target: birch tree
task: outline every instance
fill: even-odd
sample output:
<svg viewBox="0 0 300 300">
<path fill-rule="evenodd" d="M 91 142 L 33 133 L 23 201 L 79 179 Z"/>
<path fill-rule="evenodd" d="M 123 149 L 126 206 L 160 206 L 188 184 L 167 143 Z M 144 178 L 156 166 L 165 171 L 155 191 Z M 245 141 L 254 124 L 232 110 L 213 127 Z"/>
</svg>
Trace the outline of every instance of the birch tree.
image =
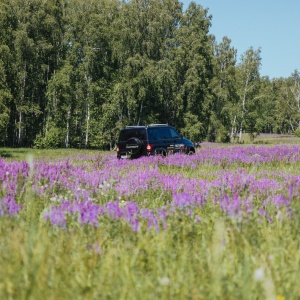
<svg viewBox="0 0 300 300">
<path fill-rule="evenodd" d="M 12 98 L 7 86 L 5 73 L 4 70 L 4 65 L 1 59 L 0 60 L 0 142 L 1 140 L 4 145 L 6 141 L 7 129 L 7 127 L 9 123 L 9 102 Z"/>
<path fill-rule="evenodd" d="M 181 60 L 181 65 L 180 70 L 183 77 L 183 82 L 180 87 L 180 92 L 181 108 L 180 113 L 185 124 L 182 124 L 184 134 L 191 139 L 198 141 L 207 137 L 209 129 L 209 124 L 212 108 L 212 102 L 211 81 L 213 77 L 213 37 L 208 33 L 211 25 L 211 15 L 208 14 L 208 10 L 192 1 L 181 20 L 178 39 L 180 47 L 179 53 Z M 195 125 L 197 126 L 197 131 L 195 127 L 191 132 L 190 127 Z M 193 137 L 189 134 L 193 131 Z"/>
<path fill-rule="evenodd" d="M 300 74 L 296 68 L 291 77 L 292 81 L 292 85 L 290 88 L 291 91 L 294 99 L 295 104 L 295 108 L 297 112 L 298 116 L 298 128 L 300 128 Z"/>
<path fill-rule="evenodd" d="M 214 77 L 212 81 L 213 98 L 212 105 L 212 112 L 210 122 L 209 139 L 212 141 L 226 142 L 230 139 L 229 133 L 233 131 L 232 127 L 234 127 L 234 118 L 236 115 L 236 105 L 238 101 L 236 82 L 236 56 L 237 52 L 231 45 L 231 40 L 225 36 L 220 44 L 215 44 L 214 49 L 215 58 L 214 71 Z M 233 117 L 233 125 L 231 120 Z"/>
<path fill-rule="evenodd" d="M 237 85 L 239 101 L 239 106 L 238 115 L 233 118 L 237 120 L 239 128 L 239 143 L 243 142 L 242 141 L 242 135 L 243 131 L 247 129 L 246 119 L 250 117 L 250 113 L 253 108 L 254 103 L 257 98 L 259 89 L 259 81 L 260 77 L 259 70 L 261 63 L 261 59 L 260 55 L 261 49 L 255 50 L 251 47 L 241 57 L 241 61 L 237 69 Z"/>
</svg>

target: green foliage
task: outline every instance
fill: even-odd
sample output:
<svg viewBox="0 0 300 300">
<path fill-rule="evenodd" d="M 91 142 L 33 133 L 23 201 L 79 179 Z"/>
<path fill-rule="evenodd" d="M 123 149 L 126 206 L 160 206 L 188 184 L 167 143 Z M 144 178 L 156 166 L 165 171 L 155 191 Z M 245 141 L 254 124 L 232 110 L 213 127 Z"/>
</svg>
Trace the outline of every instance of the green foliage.
<svg viewBox="0 0 300 300">
<path fill-rule="evenodd" d="M 10 112 L 9 107 L 9 102 L 11 99 L 11 94 L 8 88 L 6 80 L 4 64 L 1 59 L 1 55 L 0 58 L 0 143 L 4 143 L 6 139 L 6 128 L 8 127 L 9 121 Z M 1 50 L 0 48 L 0 52 L 1 54 Z"/>
<path fill-rule="evenodd" d="M 236 80 L 236 50 L 231 45 L 231 40 L 226 37 L 224 37 L 221 43 L 213 45 L 215 54 L 214 61 L 214 77 L 211 83 L 212 92 L 214 96 L 213 97 L 210 119 L 210 124 L 207 138 L 209 141 L 228 142 L 230 138 L 229 134 L 232 128 L 232 122 L 237 114 L 238 106 L 238 100 Z"/>
<path fill-rule="evenodd" d="M 295 136 L 300 137 L 300 127 L 298 127 L 294 132 L 294 134 Z"/>
<path fill-rule="evenodd" d="M 63 146 L 64 140 L 64 136 L 62 130 L 56 127 L 52 127 L 45 133 L 44 137 L 42 134 L 38 134 L 34 142 L 34 147 L 38 149 L 53 149 L 58 148 Z"/>
<path fill-rule="evenodd" d="M 230 39 L 225 36 L 218 45 L 210 31 L 213 19 L 208 10 L 192 1 L 184 12 L 182 2 L 175 0 L 87 1 L 79 0 L 70 1 L 14 0 L 2 0 L 0 4 L 1 15 L 0 24 L 0 138 L 2 144 L 13 146 L 33 146 L 39 133 L 48 131 L 52 125 L 66 132 L 67 140 L 60 145 L 67 147 L 103 147 L 114 142 L 119 129 L 126 125 L 142 125 L 150 123 L 170 123 L 192 138 L 213 141 L 228 141 L 228 132 L 237 135 L 238 131 L 287 133 L 294 131 L 299 125 L 300 116 L 299 105 L 299 73 L 296 69 L 291 77 L 271 80 L 259 76 L 260 50 L 248 49 L 238 61 Z M 187 118 L 194 119 L 196 123 L 192 124 Z M 45 138 L 39 135 L 38 140 Z"/>
<path fill-rule="evenodd" d="M 237 72 L 237 92 L 239 99 L 239 108 L 236 115 L 238 124 L 238 132 L 240 133 L 239 140 L 240 144 L 242 142 L 241 135 L 242 131 L 247 131 L 251 133 L 257 131 L 256 124 L 258 117 L 258 113 L 260 110 L 259 94 L 260 82 L 260 78 L 259 69 L 261 64 L 260 49 L 255 50 L 251 47 L 242 55 L 240 64 L 238 65 Z"/>
<path fill-rule="evenodd" d="M 221 124 L 220 123 L 216 131 L 216 137 L 215 141 L 219 143 L 228 143 L 230 140 L 230 136 L 228 131 L 225 126 L 224 126 Z"/>
<path fill-rule="evenodd" d="M 210 118 L 210 125 L 207 136 L 207 140 L 211 142 L 226 143 L 230 141 L 230 133 L 229 135 L 230 130 L 228 127 L 228 126 L 223 125 L 221 121 L 217 117 L 213 112 Z"/>
<path fill-rule="evenodd" d="M 185 113 L 183 118 L 184 120 L 185 127 L 183 128 L 182 132 L 185 136 L 193 141 L 198 142 L 196 141 L 201 141 L 201 136 L 202 125 L 197 116 L 192 114 L 188 112 L 189 113 Z"/>
</svg>

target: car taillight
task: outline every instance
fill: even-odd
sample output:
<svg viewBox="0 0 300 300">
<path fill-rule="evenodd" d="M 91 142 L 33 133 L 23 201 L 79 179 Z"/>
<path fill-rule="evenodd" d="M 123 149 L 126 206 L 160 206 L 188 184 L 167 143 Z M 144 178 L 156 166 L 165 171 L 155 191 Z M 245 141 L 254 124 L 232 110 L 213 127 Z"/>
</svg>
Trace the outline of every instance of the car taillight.
<svg viewBox="0 0 300 300">
<path fill-rule="evenodd" d="M 116 149 L 117 154 L 120 150 L 118 145 L 116 148 Z"/>
<path fill-rule="evenodd" d="M 147 152 L 151 152 L 152 150 L 153 145 L 151 144 L 147 144 L 147 148 L 146 146 Z"/>
</svg>

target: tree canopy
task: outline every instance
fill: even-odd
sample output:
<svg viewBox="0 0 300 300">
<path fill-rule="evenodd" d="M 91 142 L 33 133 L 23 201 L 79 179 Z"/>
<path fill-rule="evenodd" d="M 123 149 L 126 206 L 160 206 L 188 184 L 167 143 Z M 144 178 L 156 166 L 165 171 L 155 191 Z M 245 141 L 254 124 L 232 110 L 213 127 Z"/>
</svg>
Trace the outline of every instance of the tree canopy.
<svg viewBox="0 0 300 300">
<path fill-rule="evenodd" d="M 180 0 L 133 0 L 129 1 L 109 0 L 21 0 L 0 0 L 0 146 L 69 147 L 82 147 L 105 148 L 113 145 L 121 128 L 127 125 L 145 125 L 151 123 L 166 123 L 176 126 L 184 135 L 195 141 L 203 140 L 224 142 L 241 138 L 241 132 L 256 133 L 262 132 L 277 133 L 292 133 L 300 126 L 300 76 L 297 70 L 288 78 L 271 79 L 260 76 L 261 50 L 250 48 L 239 58 L 228 36 L 218 43 L 210 32 L 212 20 L 209 10 L 192 2 L 184 12 Z"/>
</svg>

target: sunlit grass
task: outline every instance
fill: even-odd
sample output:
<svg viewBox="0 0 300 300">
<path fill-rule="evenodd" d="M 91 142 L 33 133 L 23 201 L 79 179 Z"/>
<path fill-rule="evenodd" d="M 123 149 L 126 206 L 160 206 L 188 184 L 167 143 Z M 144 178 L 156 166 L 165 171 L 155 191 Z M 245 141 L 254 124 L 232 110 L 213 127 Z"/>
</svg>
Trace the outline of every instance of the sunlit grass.
<svg viewBox="0 0 300 300">
<path fill-rule="evenodd" d="M 76 154 L 80 155 L 96 155 L 100 153 L 102 155 L 107 152 L 96 150 L 76 149 L 72 148 L 68 149 L 45 149 L 23 148 L 0 148 L 0 158 L 4 158 L 8 161 L 19 160 L 26 160 L 27 156 L 32 156 L 36 159 L 52 159 L 68 157 L 68 156 Z"/>
<path fill-rule="evenodd" d="M 298 197 L 300 176 L 300 162 L 273 161 L 256 164 L 237 161 L 228 165 L 214 161 L 193 166 L 183 164 L 179 166 L 168 164 L 168 160 L 143 159 L 134 161 L 117 161 L 114 153 L 100 154 L 96 151 L 50 150 L 40 153 L 35 150 L 29 152 L 32 156 L 33 162 L 62 160 L 61 170 L 65 173 L 64 184 L 56 181 L 49 191 L 46 186 L 51 182 L 36 183 L 37 165 L 31 177 L 18 177 L 19 186 L 16 199 L 23 209 L 15 216 L 1 215 L 0 220 L 0 293 L 2 299 L 299 299 L 300 257 L 299 227 L 300 223 L 300 202 Z M 105 205 L 111 201 L 119 200 L 121 207 L 133 200 L 142 207 L 153 210 L 171 205 L 174 197 L 171 191 L 155 185 L 148 189 L 138 189 L 135 193 L 123 194 L 120 200 L 117 188 L 118 180 L 122 182 L 134 173 L 137 181 L 145 175 L 144 184 L 147 180 L 147 172 L 155 174 L 148 181 L 156 184 L 155 179 L 180 173 L 182 180 L 196 179 L 199 185 L 215 182 L 208 190 L 205 205 L 191 207 L 191 211 L 181 208 L 170 210 L 166 229 L 161 223 L 157 231 L 155 226 L 149 227 L 147 221 L 140 222 L 140 228 L 136 233 L 126 219 L 111 218 L 107 213 L 100 217 L 97 226 L 78 223 L 78 214 L 68 215 L 66 228 L 56 226 L 45 220 L 44 213 L 51 207 L 60 205 L 59 194 L 69 199 L 77 191 L 76 187 L 90 189 L 95 176 L 100 176 L 102 171 L 107 173 L 108 180 L 99 182 L 91 200 L 94 204 Z M 214 196 L 231 195 L 231 191 L 217 183 L 220 179 L 239 180 L 241 176 L 250 181 L 238 191 L 240 197 L 251 198 L 256 206 L 264 205 L 273 219 L 260 215 L 258 209 L 248 212 L 242 211 L 241 215 L 228 215 L 215 200 Z M 273 179 L 281 185 L 280 193 L 288 195 L 286 182 L 290 177 L 294 187 L 291 205 L 277 207 L 264 201 L 272 198 L 275 187 L 266 187 L 265 194 L 260 191 L 250 193 L 254 179 Z M 12 156 L 4 158 L 7 163 L 28 158 L 28 153 L 11 150 L 6 151 Z M 45 193 L 40 195 L 31 187 L 44 185 Z M 0 200 L 8 190 L 6 185 L 0 195 Z M 81 167 L 87 172 L 75 176 Z M 73 173 L 67 170 L 67 157 Z M 85 175 L 91 181 L 81 181 Z M 178 192 L 187 190 L 182 187 Z M 4 176 L 0 181 L 5 182 Z"/>
</svg>

